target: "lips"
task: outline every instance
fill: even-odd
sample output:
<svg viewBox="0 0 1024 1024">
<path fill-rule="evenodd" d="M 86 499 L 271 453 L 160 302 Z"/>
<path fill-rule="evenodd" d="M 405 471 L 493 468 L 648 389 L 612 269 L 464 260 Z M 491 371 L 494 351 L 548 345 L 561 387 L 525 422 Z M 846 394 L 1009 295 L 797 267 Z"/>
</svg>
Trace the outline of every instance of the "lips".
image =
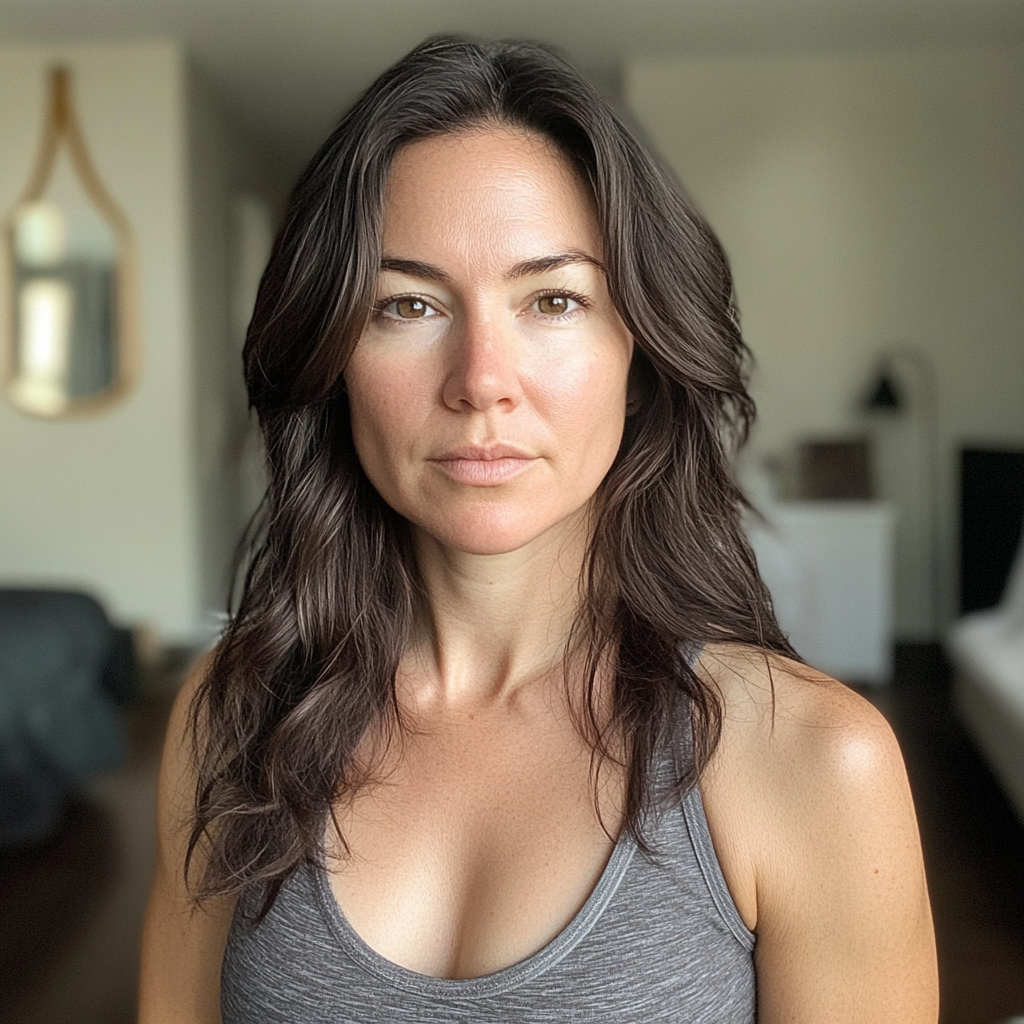
<svg viewBox="0 0 1024 1024">
<path fill-rule="evenodd" d="M 528 460 L 536 457 L 526 451 L 511 445 L 500 444 L 492 445 L 467 445 L 453 449 L 439 456 L 435 457 L 434 461 L 464 460 L 477 461 L 493 461 L 507 458 Z"/>
<path fill-rule="evenodd" d="M 517 447 L 503 444 L 481 446 L 468 445 L 449 450 L 430 460 L 447 476 L 456 482 L 473 486 L 492 486 L 507 482 L 529 468 L 539 457 Z"/>
</svg>

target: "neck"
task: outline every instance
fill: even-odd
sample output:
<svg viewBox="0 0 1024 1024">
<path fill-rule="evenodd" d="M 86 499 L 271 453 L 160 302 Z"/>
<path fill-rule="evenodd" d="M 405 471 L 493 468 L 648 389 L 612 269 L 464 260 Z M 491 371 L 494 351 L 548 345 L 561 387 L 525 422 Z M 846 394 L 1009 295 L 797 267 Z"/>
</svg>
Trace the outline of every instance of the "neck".
<svg viewBox="0 0 1024 1024">
<path fill-rule="evenodd" d="M 454 550 L 415 530 L 414 545 L 425 598 L 403 675 L 413 691 L 408 694 L 418 705 L 423 702 L 470 705 L 504 700 L 527 684 L 560 678 L 566 642 L 581 599 L 579 584 L 589 537 L 585 515 L 564 523 L 516 551 L 494 555 L 476 555 Z"/>
</svg>

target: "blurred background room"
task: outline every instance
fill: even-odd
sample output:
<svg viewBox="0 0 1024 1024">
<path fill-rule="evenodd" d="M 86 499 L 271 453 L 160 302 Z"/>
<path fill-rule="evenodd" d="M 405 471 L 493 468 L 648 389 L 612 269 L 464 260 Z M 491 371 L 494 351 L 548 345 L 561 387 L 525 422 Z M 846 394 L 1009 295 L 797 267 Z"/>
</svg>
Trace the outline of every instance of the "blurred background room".
<svg viewBox="0 0 1024 1024">
<path fill-rule="evenodd" d="M 732 263 L 760 418 L 737 470 L 755 507 L 748 530 L 783 625 L 804 658 L 857 688 L 887 715 L 903 746 L 919 812 L 939 943 L 944 1024 L 999 1024 L 1024 1011 L 1024 0 L 525 0 L 505 5 L 482 0 L 4 0 L 0 8 L 0 343 L 4 347 L 0 433 L 0 1023 L 125 1024 L 133 1019 L 140 925 L 155 853 L 153 815 L 158 754 L 170 704 L 190 662 L 214 641 L 225 612 L 234 548 L 263 491 L 261 453 L 242 387 L 240 353 L 258 282 L 292 181 L 348 104 L 385 67 L 431 33 L 533 38 L 562 48 L 663 156 L 720 236 Z"/>
</svg>

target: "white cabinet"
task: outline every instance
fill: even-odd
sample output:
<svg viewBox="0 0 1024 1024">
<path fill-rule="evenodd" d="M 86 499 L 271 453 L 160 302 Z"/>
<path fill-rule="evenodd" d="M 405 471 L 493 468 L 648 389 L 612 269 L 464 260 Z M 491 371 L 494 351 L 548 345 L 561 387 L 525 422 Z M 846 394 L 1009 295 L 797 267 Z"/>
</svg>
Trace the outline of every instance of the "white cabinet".
<svg viewBox="0 0 1024 1024">
<path fill-rule="evenodd" d="M 763 509 L 767 524 L 750 519 L 746 530 L 755 552 L 761 574 L 772 595 L 778 620 L 800 656 L 812 665 L 845 682 L 884 685 L 890 681 L 892 670 L 892 551 L 895 519 L 891 506 L 880 502 L 779 502 Z"/>
</svg>

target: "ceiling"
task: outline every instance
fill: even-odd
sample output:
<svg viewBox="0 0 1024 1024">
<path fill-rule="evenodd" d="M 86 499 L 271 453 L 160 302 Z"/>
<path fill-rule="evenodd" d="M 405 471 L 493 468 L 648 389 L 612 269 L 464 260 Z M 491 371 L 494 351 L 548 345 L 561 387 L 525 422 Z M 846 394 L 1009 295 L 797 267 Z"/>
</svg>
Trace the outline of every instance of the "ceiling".
<svg viewBox="0 0 1024 1024">
<path fill-rule="evenodd" d="M 1024 43 L 1024 0 L 508 0 L 151 0 L 1 0 L 0 39 L 4 42 L 124 41 L 157 38 L 181 39 L 226 105 L 257 140 L 291 170 L 308 158 L 347 104 L 381 70 L 428 34 L 452 31 L 485 37 L 528 36 L 558 45 L 598 80 L 613 84 L 624 61 L 631 56 L 748 54 L 973 43 Z"/>
</svg>

